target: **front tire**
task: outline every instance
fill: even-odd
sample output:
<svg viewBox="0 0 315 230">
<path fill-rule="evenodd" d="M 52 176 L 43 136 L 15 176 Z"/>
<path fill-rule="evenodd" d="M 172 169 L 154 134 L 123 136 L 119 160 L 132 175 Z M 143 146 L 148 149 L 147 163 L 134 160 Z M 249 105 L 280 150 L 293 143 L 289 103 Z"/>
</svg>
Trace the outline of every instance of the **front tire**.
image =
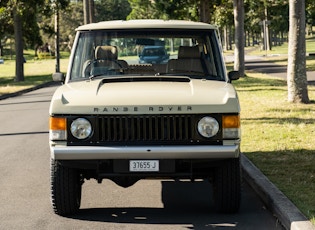
<svg viewBox="0 0 315 230">
<path fill-rule="evenodd" d="M 214 184 L 214 199 L 216 210 L 222 213 L 234 213 L 238 212 L 240 206 L 241 194 L 241 175 L 240 158 L 231 159 L 227 160 L 219 167 L 215 169 Z"/>
<path fill-rule="evenodd" d="M 81 176 L 78 170 L 72 168 L 64 167 L 59 161 L 51 159 L 51 200 L 53 208 L 55 213 L 61 216 L 66 216 L 71 215 L 77 213 L 80 207 L 81 199 L 82 185 L 82 181 Z"/>
</svg>

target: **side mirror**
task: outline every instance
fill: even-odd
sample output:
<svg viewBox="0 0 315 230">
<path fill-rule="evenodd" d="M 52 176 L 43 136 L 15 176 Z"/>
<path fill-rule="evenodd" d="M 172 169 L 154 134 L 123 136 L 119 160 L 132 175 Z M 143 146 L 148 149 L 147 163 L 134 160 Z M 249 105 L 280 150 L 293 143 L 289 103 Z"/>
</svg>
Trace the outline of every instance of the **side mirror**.
<svg viewBox="0 0 315 230">
<path fill-rule="evenodd" d="M 56 73 L 55 73 L 52 75 L 53 81 L 58 82 L 64 82 L 65 81 L 65 77 L 63 73 L 58 72 Z"/>
<path fill-rule="evenodd" d="M 232 82 L 233 80 L 237 80 L 241 77 L 239 72 L 237 71 L 230 71 L 228 74 L 229 82 Z"/>
</svg>

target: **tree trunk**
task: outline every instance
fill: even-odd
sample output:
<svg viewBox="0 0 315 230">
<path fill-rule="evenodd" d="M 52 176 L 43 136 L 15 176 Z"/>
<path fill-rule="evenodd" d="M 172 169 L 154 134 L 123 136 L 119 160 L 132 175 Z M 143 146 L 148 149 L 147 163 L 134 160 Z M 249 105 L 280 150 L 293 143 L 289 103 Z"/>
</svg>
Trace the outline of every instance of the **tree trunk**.
<svg viewBox="0 0 315 230">
<path fill-rule="evenodd" d="M 83 4 L 84 20 L 84 24 L 94 23 L 93 22 L 95 21 L 94 12 L 94 0 L 83 0 Z"/>
<path fill-rule="evenodd" d="M 60 39 L 59 22 L 59 10 L 57 7 L 55 14 L 55 52 L 56 64 L 55 69 L 56 73 L 60 72 L 60 48 L 59 43 Z"/>
<path fill-rule="evenodd" d="M 94 11 L 94 0 L 89 0 L 89 23 L 91 23 L 95 22 L 95 19 L 94 14 L 95 16 Z"/>
<path fill-rule="evenodd" d="M 250 47 L 251 45 L 251 39 L 252 36 L 251 33 L 250 29 L 247 33 L 247 37 L 248 35 L 247 40 L 247 47 Z"/>
<path fill-rule="evenodd" d="M 89 12 L 90 14 L 89 5 L 89 0 L 83 0 L 83 4 L 84 20 L 84 24 L 88 24 L 90 19 Z"/>
<path fill-rule="evenodd" d="M 223 29 L 224 29 L 224 51 L 227 51 L 228 49 L 228 41 L 229 43 L 228 38 L 228 32 L 226 24 Z"/>
<path fill-rule="evenodd" d="M 1 41 L 1 38 L 0 41 L 0 57 L 4 56 L 3 55 L 3 49 Z"/>
<path fill-rule="evenodd" d="M 210 23 L 210 19 L 209 4 L 209 0 L 201 0 L 200 3 L 200 20 L 201 22 Z"/>
<path fill-rule="evenodd" d="M 245 75 L 245 66 L 244 41 L 245 43 L 244 36 L 244 0 L 233 0 L 234 15 L 235 31 L 235 49 L 234 53 L 235 57 L 234 64 L 234 70 L 239 71 L 240 75 L 243 76 Z"/>
<path fill-rule="evenodd" d="M 309 103 L 308 91 L 307 87 L 306 64 L 306 59 L 305 30 L 305 0 L 290 0 L 289 5 L 289 38 L 288 61 L 287 77 L 288 91 L 288 101 L 295 103 Z"/>
<path fill-rule="evenodd" d="M 21 15 L 18 14 L 16 7 L 13 11 L 14 17 L 14 30 L 15 42 L 16 62 L 15 81 L 19 82 L 20 81 L 24 81 L 24 66 L 23 47 L 22 24 Z"/>
<path fill-rule="evenodd" d="M 265 9 L 265 40 L 266 38 L 265 45 L 265 50 L 271 50 L 270 43 L 270 31 L 269 29 L 270 21 L 268 21 L 268 10 L 266 6 Z"/>
<path fill-rule="evenodd" d="M 231 26 L 229 26 L 228 31 L 228 44 L 229 44 L 228 48 L 229 46 L 228 50 L 232 50 L 232 42 L 233 38 L 232 40 L 233 35 L 232 37 L 232 31 L 233 33 Z"/>
</svg>

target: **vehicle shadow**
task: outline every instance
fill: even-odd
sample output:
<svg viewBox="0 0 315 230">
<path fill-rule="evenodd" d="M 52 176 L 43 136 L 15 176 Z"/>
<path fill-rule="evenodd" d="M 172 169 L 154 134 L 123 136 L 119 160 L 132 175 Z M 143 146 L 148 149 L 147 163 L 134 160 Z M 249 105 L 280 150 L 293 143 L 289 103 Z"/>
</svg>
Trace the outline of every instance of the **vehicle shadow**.
<svg viewBox="0 0 315 230">
<path fill-rule="evenodd" d="M 191 183 L 192 182 L 172 181 L 161 181 L 162 185 L 162 190 L 161 194 L 163 206 L 162 208 L 139 207 L 117 208 L 103 208 L 81 209 L 78 214 L 71 216 L 71 218 L 90 221 L 121 223 L 146 224 L 178 224 L 188 226 L 188 229 L 209 229 L 210 226 L 214 226 L 222 222 L 227 224 L 227 226 L 236 226 L 237 224 L 236 215 L 221 216 L 221 218 L 218 218 L 213 206 L 212 197 L 212 187 L 209 182 L 199 181 Z M 213 218 L 216 222 L 212 223 L 201 221 L 204 220 L 208 220 L 212 216 L 217 218 Z"/>
<path fill-rule="evenodd" d="M 86 221 L 91 221 L 109 223 L 147 225 L 178 225 L 183 226 L 187 229 L 210 229 L 214 228 L 225 229 L 249 229 L 245 226 L 252 226 L 253 222 L 259 220 L 260 216 L 262 221 L 270 214 L 252 191 L 250 187 L 244 182 L 243 187 L 243 197 L 246 196 L 246 200 L 241 206 L 240 212 L 236 214 L 220 214 L 215 211 L 212 199 L 212 187 L 210 183 L 201 181 L 192 183 L 188 182 L 168 181 L 162 181 L 162 196 L 163 207 L 148 207 L 104 208 L 100 208 L 80 209 L 79 213 L 68 218 Z M 266 229 L 264 224 L 261 226 L 257 226 L 256 229 Z"/>
</svg>

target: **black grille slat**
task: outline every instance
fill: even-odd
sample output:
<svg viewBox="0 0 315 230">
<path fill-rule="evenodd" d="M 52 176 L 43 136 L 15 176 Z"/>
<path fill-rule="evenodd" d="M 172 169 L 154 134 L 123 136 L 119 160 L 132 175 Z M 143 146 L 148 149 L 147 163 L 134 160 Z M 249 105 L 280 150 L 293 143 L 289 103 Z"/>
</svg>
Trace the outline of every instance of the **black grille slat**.
<svg viewBox="0 0 315 230">
<path fill-rule="evenodd" d="M 178 139 L 182 140 L 183 138 L 183 131 L 182 126 L 183 128 L 182 123 L 182 118 L 180 115 L 178 121 L 177 119 L 177 124 L 178 130 L 177 139 Z"/>
<path fill-rule="evenodd" d="M 168 131 L 166 131 L 167 139 L 170 140 L 171 138 L 171 121 L 169 115 L 167 118 L 166 130 Z"/>
<path fill-rule="evenodd" d="M 155 128 L 154 126 L 155 130 L 155 137 L 157 140 L 161 140 L 161 129 L 159 123 L 160 125 L 159 120 L 160 119 L 155 119 Z"/>
<path fill-rule="evenodd" d="M 115 128 L 117 123 L 115 118 L 113 117 L 111 117 L 109 125 L 110 127 L 110 133 L 109 131 L 110 139 L 108 140 L 117 140 L 117 128 Z"/>
<path fill-rule="evenodd" d="M 161 127 L 160 125 L 161 131 L 161 141 L 165 136 L 165 118 L 162 118 L 161 121 Z"/>
<path fill-rule="evenodd" d="M 191 121 L 190 119 L 189 121 L 187 117 L 185 117 L 185 126 L 190 128 L 190 130 L 192 126 Z M 191 132 L 189 129 L 185 129 L 185 138 L 188 138 L 189 134 L 189 130 Z"/>
</svg>

